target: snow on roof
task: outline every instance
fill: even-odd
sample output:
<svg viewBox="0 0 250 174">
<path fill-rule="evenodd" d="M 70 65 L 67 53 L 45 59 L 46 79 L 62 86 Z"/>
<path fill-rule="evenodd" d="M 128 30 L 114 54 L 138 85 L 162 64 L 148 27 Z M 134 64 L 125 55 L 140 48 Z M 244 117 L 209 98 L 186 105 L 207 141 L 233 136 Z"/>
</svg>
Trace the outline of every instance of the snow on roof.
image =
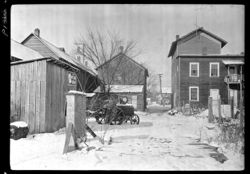
<svg viewBox="0 0 250 174">
<path fill-rule="evenodd" d="M 87 96 L 85 97 L 92 97 L 96 94 L 94 93 L 83 93 Z"/>
<path fill-rule="evenodd" d="M 35 34 L 34 36 L 36 37 L 48 47 L 56 56 L 60 58 L 65 60 L 65 61 L 69 62 L 78 67 L 88 72 L 94 76 L 96 76 L 96 72 L 95 72 L 92 70 L 88 68 L 83 65 L 77 60 L 72 57 L 65 52 L 60 49 L 44 39 L 40 37 L 37 37 Z"/>
<path fill-rule="evenodd" d="M 244 61 L 242 60 L 222 60 L 222 62 L 226 65 L 235 64 L 233 65 L 238 64 L 244 64 Z"/>
<path fill-rule="evenodd" d="M 71 90 L 67 93 L 70 94 L 77 94 L 84 95 L 84 93 L 80 91 Z"/>
<path fill-rule="evenodd" d="M 173 93 L 171 91 L 171 87 L 162 87 L 162 93 Z"/>
<path fill-rule="evenodd" d="M 29 60 L 43 58 L 45 57 L 41 55 L 41 54 L 34 50 L 21 44 L 16 41 L 15 42 L 12 38 L 11 41 L 11 56 L 18 58 L 19 58 L 25 61 L 25 60 Z"/>
<path fill-rule="evenodd" d="M 76 94 L 85 95 L 87 97 L 92 97 L 96 94 L 94 93 L 87 93 L 79 91 L 71 90 L 67 93 L 70 94 Z"/>
<path fill-rule="evenodd" d="M 110 92 L 115 93 L 141 93 L 143 90 L 143 85 L 110 85 Z M 93 92 L 100 92 L 100 87 L 99 87 Z"/>
</svg>

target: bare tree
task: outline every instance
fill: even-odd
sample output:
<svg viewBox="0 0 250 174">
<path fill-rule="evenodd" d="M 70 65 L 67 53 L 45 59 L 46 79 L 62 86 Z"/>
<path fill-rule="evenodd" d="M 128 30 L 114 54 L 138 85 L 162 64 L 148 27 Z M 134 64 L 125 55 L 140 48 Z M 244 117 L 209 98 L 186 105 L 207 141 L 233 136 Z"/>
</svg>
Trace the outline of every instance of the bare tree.
<svg viewBox="0 0 250 174">
<path fill-rule="evenodd" d="M 156 99 L 157 91 L 157 89 L 156 91 L 158 85 L 158 81 L 156 80 L 158 80 L 157 75 L 154 71 L 150 70 L 149 73 L 149 78 L 147 80 L 147 96 L 153 99 Z"/>
<path fill-rule="evenodd" d="M 86 37 L 83 37 L 83 36 L 76 40 L 75 44 L 80 45 L 78 44 L 82 45 L 82 51 L 84 55 L 84 57 L 92 63 L 97 69 L 98 66 L 98 75 L 103 85 L 102 88 L 103 92 L 109 94 L 110 90 L 110 85 L 114 82 L 115 76 L 116 75 L 119 68 L 122 63 L 122 61 L 117 62 L 115 66 L 113 66 L 109 64 L 105 64 L 105 66 L 100 66 L 102 65 L 111 59 L 115 57 L 118 53 L 122 51 L 124 54 L 132 58 L 139 55 L 141 51 L 137 51 L 135 47 L 136 47 L 136 42 L 134 41 L 126 41 L 118 36 L 118 34 L 112 34 L 115 32 L 110 32 L 102 33 L 99 31 L 94 32 L 90 30 L 88 30 Z"/>
<path fill-rule="evenodd" d="M 101 82 L 101 89 L 104 95 L 105 100 L 107 96 L 111 98 L 110 94 L 111 84 L 113 84 L 116 79 L 117 75 L 123 62 L 122 59 L 118 59 L 119 61 L 114 64 L 110 63 L 106 63 L 117 55 L 121 52 L 131 58 L 138 56 L 141 52 L 136 50 L 136 41 L 127 41 L 119 37 L 119 35 L 113 32 L 104 32 L 89 30 L 85 36 L 80 36 L 75 42 L 76 45 L 81 45 L 81 51 L 85 59 L 89 60 L 93 64 L 95 68 L 98 68 L 98 76 Z M 104 141 L 104 137 L 107 132 L 109 123 L 103 125 L 104 134 L 103 134 L 102 138 Z M 91 103 L 95 105 L 97 103 L 103 103 L 103 101 L 100 101 L 99 97 L 95 97 Z"/>
</svg>

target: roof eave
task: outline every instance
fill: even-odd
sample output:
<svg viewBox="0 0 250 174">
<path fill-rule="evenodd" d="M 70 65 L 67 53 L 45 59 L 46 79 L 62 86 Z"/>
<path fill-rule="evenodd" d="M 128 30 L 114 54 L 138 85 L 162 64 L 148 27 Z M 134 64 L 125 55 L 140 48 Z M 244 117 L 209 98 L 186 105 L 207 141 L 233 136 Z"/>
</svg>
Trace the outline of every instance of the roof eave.
<svg viewBox="0 0 250 174">
<path fill-rule="evenodd" d="M 173 41 L 175 42 L 172 42 L 170 50 L 168 56 L 169 57 L 173 56 L 174 52 L 176 48 L 177 41 Z"/>
</svg>

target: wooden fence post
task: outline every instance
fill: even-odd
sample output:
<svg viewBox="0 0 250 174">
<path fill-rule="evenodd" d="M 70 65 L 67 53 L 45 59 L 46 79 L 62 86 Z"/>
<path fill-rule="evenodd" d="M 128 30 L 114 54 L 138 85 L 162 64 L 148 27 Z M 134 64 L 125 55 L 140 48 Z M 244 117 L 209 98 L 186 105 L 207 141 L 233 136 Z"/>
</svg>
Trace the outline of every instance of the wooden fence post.
<svg viewBox="0 0 250 174">
<path fill-rule="evenodd" d="M 189 99 L 189 115 L 192 115 L 191 110 L 191 103 Z"/>
<path fill-rule="evenodd" d="M 221 108 L 221 99 L 219 95 L 218 102 L 218 111 L 219 119 L 219 123 L 222 123 Z"/>
<path fill-rule="evenodd" d="M 243 126 L 244 120 L 243 107 L 243 100 L 241 97 L 240 102 L 240 125 L 241 131 L 243 129 L 244 125 Z"/>
<path fill-rule="evenodd" d="M 233 118 L 235 118 L 234 115 L 234 100 L 232 96 L 230 100 L 231 112 L 231 118 L 235 119 Z"/>
<path fill-rule="evenodd" d="M 209 97 L 208 100 L 208 111 L 209 109 L 208 114 L 208 119 L 209 123 L 213 122 L 213 118 L 214 120 L 213 116 L 212 103 L 212 97 Z"/>
<path fill-rule="evenodd" d="M 63 153 L 67 153 L 68 152 L 70 148 L 69 148 L 71 136 L 73 136 L 73 149 L 77 149 L 78 147 L 77 140 L 84 140 L 86 137 L 86 97 L 83 92 L 75 91 L 71 91 L 66 94 L 67 106 L 66 125 L 66 136 L 64 148 Z"/>
</svg>

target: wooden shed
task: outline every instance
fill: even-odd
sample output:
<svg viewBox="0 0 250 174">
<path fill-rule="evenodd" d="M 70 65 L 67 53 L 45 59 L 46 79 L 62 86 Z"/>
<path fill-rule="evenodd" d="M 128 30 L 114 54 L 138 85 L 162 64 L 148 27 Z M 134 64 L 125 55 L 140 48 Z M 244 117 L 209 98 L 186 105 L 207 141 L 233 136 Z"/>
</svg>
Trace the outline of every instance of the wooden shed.
<svg viewBox="0 0 250 174">
<path fill-rule="evenodd" d="M 57 130 L 65 126 L 65 107 L 66 99 L 65 95 L 70 87 L 68 78 L 68 74 L 76 72 L 77 70 L 63 62 L 52 58 L 41 58 L 37 59 L 22 61 L 11 62 L 11 112 L 12 120 L 21 120 L 27 122 L 29 126 L 29 133 L 33 133 L 52 132 Z"/>
<path fill-rule="evenodd" d="M 89 69 L 67 54 L 63 48 L 57 47 L 40 37 L 40 30 L 37 29 L 27 37 L 21 44 L 12 40 L 11 41 L 11 116 L 11 121 L 20 120 L 27 122 L 31 133 L 53 132 L 65 126 L 66 97 L 65 94 L 70 90 L 77 90 L 87 92 L 91 92 L 97 88 L 99 84 L 99 81 L 96 74 Z"/>
<path fill-rule="evenodd" d="M 79 70 L 68 63 L 49 56 L 45 57 L 38 52 L 11 39 L 11 97 L 11 110 L 10 121 L 19 121 L 19 120 L 27 122 L 29 126 L 29 133 L 52 132 L 57 130 L 65 126 L 65 105 L 66 99 L 65 95 L 68 90 L 77 88 L 74 79 L 69 76 L 78 72 Z"/>
<path fill-rule="evenodd" d="M 71 65 L 79 70 L 76 74 L 77 76 L 74 77 L 76 81 L 76 88 L 73 90 L 85 91 L 83 92 L 89 93 L 93 92 L 99 85 L 100 83 L 96 73 L 92 70 L 84 65 L 76 59 L 71 56 L 65 52 L 65 49 L 61 47 L 58 47 L 41 37 L 40 31 L 37 27 L 33 32 L 22 41 L 21 44 L 26 46 L 26 47 L 30 48 L 35 51 L 36 51 L 45 57 L 52 57 L 56 59 Z"/>
</svg>

